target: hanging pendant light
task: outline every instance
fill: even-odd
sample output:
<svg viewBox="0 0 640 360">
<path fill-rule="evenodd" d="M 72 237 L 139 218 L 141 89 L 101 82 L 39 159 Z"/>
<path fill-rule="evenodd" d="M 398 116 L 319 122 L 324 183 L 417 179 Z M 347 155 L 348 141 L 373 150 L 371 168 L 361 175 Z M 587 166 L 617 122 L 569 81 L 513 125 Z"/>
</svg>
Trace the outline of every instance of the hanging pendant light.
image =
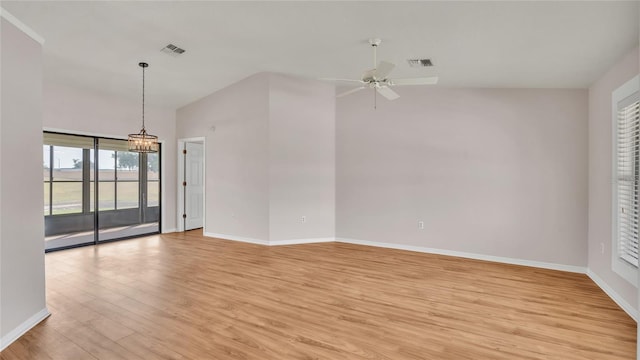
<svg viewBox="0 0 640 360">
<path fill-rule="evenodd" d="M 129 151 L 141 153 L 154 153 L 158 151 L 158 137 L 147 133 L 145 127 L 145 119 L 144 117 L 145 113 L 144 109 L 145 89 L 145 70 L 149 65 L 144 62 L 139 63 L 139 65 L 142 69 L 143 74 L 142 99 L 142 127 L 139 133 L 135 134 L 128 134 L 128 147 Z"/>
</svg>

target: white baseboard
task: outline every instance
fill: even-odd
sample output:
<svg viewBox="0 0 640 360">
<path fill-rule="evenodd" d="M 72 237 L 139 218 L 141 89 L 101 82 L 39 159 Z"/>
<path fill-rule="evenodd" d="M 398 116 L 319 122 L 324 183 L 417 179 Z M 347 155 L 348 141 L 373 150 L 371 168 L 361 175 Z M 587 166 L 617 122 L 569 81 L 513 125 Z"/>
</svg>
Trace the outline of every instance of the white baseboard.
<svg viewBox="0 0 640 360">
<path fill-rule="evenodd" d="M 587 270 L 587 274 L 612 300 L 619 306 L 631 317 L 638 323 L 638 312 L 632 305 L 627 302 L 614 290 L 601 278 L 589 269 Z"/>
<path fill-rule="evenodd" d="M 226 234 L 204 232 L 203 235 L 209 237 L 217 238 L 225 240 L 230 240 L 243 242 L 261 245 L 270 246 L 292 245 L 301 244 L 333 242 L 335 241 L 335 238 L 310 238 L 298 239 L 276 240 L 272 240 L 274 241 L 260 239 L 250 238 Z"/>
<path fill-rule="evenodd" d="M 171 233 L 177 232 L 177 229 L 175 228 L 171 228 L 169 229 L 165 229 L 161 232 L 162 234 Z"/>
<path fill-rule="evenodd" d="M 203 232 L 203 235 L 207 237 L 218 238 L 218 239 L 238 241 L 243 242 L 261 245 L 269 245 L 269 241 L 267 240 L 251 238 L 244 237 L 226 234 Z"/>
<path fill-rule="evenodd" d="M 290 245 L 303 244 L 318 243 L 335 242 L 335 238 L 305 238 L 303 239 L 299 239 L 277 240 L 270 240 L 268 244 L 271 246 Z"/>
<path fill-rule="evenodd" d="M 41 310 L 26 320 L 21 324 L 1 338 L 0 339 L 0 351 L 2 351 L 20 337 L 28 331 L 50 315 L 48 310 L 45 306 L 45 308 Z"/>
<path fill-rule="evenodd" d="M 390 243 L 376 242 L 364 240 L 341 238 L 336 238 L 336 241 L 346 243 L 394 249 L 411 251 L 434 254 L 458 257 L 495 262 L 527 266 L 555 270 L 579 273 L 586 273 L 586 267 L 568 265 L 535 261 L 530 260 L 502 257 L 448 250 Z"/>
</svg>

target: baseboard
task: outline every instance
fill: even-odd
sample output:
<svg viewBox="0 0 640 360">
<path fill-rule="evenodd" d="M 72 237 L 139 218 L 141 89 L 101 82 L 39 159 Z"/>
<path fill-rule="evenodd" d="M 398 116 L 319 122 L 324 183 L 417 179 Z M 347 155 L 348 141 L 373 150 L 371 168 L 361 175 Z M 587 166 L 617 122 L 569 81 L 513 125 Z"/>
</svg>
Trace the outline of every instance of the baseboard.
<svg viewBox="0 0 640 360">
<path fill-rule="evenodd" d="M 529 260 L 495 256 L 447 250 L 399 244 L 378 242 L 363 240 L 343 238 L 336 238 L 337 242 L 394 249 L 412 251 L 425 253 L 459 257 L 480 260 L 511 264 L 563 271 L 578 273 L 586 273 L 586 267 L 574 266 L 570 265 L 542 262 Z"/>
<path fill-rule="evenodd" d="M 627 302 L 614 290 L 601 278 L 592 271 L 588 269 L 586 274 L 619 306 L 632 318 L 638 323 L 638 312 L 632 305 Z"/>
<path fill-rule="evenodd" d="M 336 238 L 304 238 L 303 239 L 299 239 L 277 240 L 270 240 L 268 244 L 272 246 L 291 245 L 317 243 L 335 242 Z"/>
<path fill-rule="evenodd" d="M 169 229 L 165 229 L 160 233 L 164 234 L 177 232 L 177 229 L 175 228 L 171 228 Z"/>
<path fill-rule="evenodd" d="M 2 351 L 20 337 L 43 320 L 47 318 L 50 314 L 46 307 L 41 310 L 26 320 L 21 324 L 1 338 L 0 339 L 0 351 Z"/>
<path fill-rule="evenodd" d="M 334 242 L 336 238 L 310 238 L 298 239 L 276 240 L 272 241 L 260 239 L 250 238 L 226 234 L 204 232 L 203 234 L 204 236 L 227 240 L 237 241 L 261 245 L 270 246 L 294 245 L 299 244 L 319 243 L 330 242 Z"/>
<path fill-rule="evenodd" d="M 204 232 L 203 234 L 204 236 L 226 240 L 230 240 L 249 243 L 261 245 L 269 245 L 269 241 L 267 240 L 251 238 L 244 237 L 226 234 Z"/>
</svg>

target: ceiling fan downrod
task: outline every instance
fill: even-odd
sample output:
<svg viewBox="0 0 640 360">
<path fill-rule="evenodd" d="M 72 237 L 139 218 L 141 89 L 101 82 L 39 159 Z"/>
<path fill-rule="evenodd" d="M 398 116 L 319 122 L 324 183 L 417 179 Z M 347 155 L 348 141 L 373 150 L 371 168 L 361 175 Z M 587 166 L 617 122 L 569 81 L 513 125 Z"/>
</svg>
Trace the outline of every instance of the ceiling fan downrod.
<svg viewBox="0 0 640 360">
<path fill-rule="evenodd" d="M 371 38 L 370 37 L 369 42 L 373 49 L 373 64 L 374 70 L 377 66 L 377 48 L 381 43 L 381 39 L 377 38 Z"/>
<path fill-rule="evenodd" d="M 377 58 L 377 48 L 381 43 L 381 39 L 377 38 L 371 38 L 370 37 L 369 42 L 373 49 L 373 66 L 374 70 L 376 69 L 378 65 Z M 377 86 L 372 86 L 374 97 L 374 110 L 377 109 Z"/>
</svg>

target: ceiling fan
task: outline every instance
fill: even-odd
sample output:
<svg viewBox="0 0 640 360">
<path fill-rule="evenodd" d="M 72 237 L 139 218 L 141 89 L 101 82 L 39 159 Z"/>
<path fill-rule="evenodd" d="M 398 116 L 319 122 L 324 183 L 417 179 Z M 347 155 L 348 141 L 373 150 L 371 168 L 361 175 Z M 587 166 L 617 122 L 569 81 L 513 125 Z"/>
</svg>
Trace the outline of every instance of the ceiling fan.
<svg viewBox="0 0 640 360">
<path fill-rule="evenodd" d="M 373 58 L 374 68 L 364 72 L 360 80 L 352 79 L 322 79 L 325 80 L 340 82 L 358 83 L 362 86 L 338 94 L 337 97 L 343 97 L 367 88 L 374 89 L 374 109 L 376 106 L 376 94 L 379 94 L 389 100 L 394 100 L 400 97 L 391 87 L 397 86 L 414 85 L 432 85 L 437 83 L 438 77 L 405 78 L 399 79 L 391 79 L 387 77 L 395 67 L 395 64 L 384 61 L 377 63 L 377 48 L 381 43 L 381 39 L 371 38 L 369 43 L 373 49 Z"/>
</svg>

